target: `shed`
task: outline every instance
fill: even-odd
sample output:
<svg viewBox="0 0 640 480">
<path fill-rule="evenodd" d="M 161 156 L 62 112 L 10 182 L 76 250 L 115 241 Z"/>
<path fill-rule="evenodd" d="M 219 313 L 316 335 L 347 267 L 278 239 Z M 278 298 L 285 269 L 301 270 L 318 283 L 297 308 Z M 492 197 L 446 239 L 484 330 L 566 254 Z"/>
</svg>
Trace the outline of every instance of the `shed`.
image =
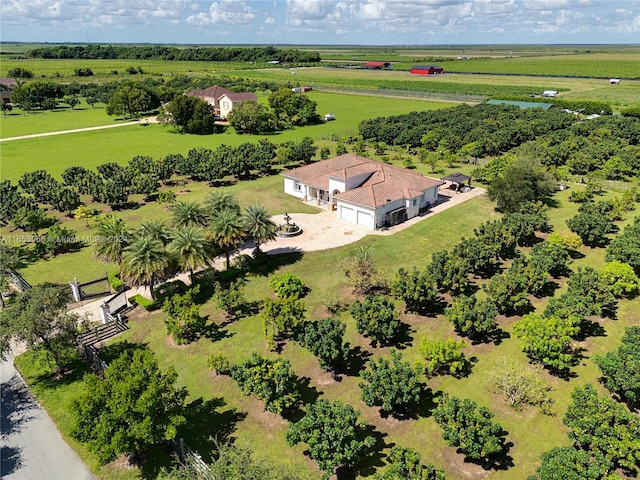
<svg viewBox="0 0 640 480">
<path fill-rule="evenodd" d="M 613 78 L 609 80 L 611 85 L 615 84 L 619 84 L 621 80 L 616 78 Z"/>
<path fill-rule="evenodd" d="M 418 75 L 432 75 L 443 74 L 445 70 L 441 67 L 436 65 L 429 65 L 425 66 L 421 65 L 414 65 L 411 69 L 411 74 Z"/>
<path fill-rule="evenodd" d="M 369 61 L 364 64 L 363 68 L 368 69 L 379 69 L 386 68 L 390 66 L 390 62 L 378 61 Z"/>
<path fill-rule="evenodd" d="M 536 108 L 541 108 L 547 110 L 553 107 L 553 104 L 538 102 L 533 102 L 515 101 L 505 100 L 493 99 L 487 101 L 486 104 L 493 105 L 511 105 L 520 107 L 521 109 Z"/>
<path fill-rule="evenodd" d="M 553 90 L 545 90 L 541 95 L 542 97 L 549 98 L 554 98 L 557 96 L 558 92 L 559 91 Z"/>
<path fill-rule="evenodd" d="M 12 78 L 0 78 L 0 95 L 2 103 L 11 103 L 12 94 L 14 90 L 18 84 L 16 80 Z"/>
</svg>

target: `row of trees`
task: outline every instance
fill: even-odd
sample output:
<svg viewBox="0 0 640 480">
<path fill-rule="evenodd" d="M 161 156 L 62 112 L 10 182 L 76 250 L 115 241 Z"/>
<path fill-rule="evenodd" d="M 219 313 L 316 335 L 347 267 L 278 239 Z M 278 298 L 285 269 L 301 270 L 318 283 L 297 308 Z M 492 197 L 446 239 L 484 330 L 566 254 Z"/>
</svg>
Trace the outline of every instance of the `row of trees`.
<svg viewBox="0 0 640 480">
<path fill-rule="evenodd" d="M 145 46 L 81 45 L 71 46 L 62 45 L 49 47 L 38 47 L 27 51 L 27 58 L 58 59 L 129 59 L 175 61 L 262 62 L 276 61 L 290 63 L 316 63 L 320 61 L 319 52 L 303 51 L 295 49 L 278 49 L 271 46 L 261 47 L 196 47 L 180 48 L 161 45 Z"/>
</svg>

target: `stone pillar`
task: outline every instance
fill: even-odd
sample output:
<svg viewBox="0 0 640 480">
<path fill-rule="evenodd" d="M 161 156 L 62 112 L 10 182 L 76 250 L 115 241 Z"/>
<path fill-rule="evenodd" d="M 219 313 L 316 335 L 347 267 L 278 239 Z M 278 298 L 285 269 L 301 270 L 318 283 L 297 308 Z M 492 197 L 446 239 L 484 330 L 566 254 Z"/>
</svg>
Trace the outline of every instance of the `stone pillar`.
<svg viewBox="0 0 640 480">
<path fill-rule="evenodd" d="M 69 281 L 69 284 L 72 290 L 72 294 L 74 299 L 76 302 L 80 302 L 82 299 L 80 288 L 77 278 L 74 278 L 74 279 L 73 283 Z"/>
<path fill-rule="evenodd" d="M 110 315 L 110 308 L 108 304 L 104 303 L 101 303 L 103 304 L 99 305 L 102 322 L 103 324 L 107 324 L 109 321 L 108 315 Z"/>
</svg>

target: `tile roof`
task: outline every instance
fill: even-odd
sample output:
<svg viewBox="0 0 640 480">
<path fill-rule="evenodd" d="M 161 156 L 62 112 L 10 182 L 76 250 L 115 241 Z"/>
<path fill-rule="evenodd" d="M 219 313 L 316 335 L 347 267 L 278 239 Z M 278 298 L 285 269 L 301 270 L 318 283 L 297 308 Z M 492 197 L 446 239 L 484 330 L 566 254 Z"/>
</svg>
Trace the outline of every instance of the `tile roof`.
<svg viewBox="0 0 640 480">
<path fill-rule="evenodd" d="M 353 154 L 345 154 L 337 157 L 296 168 L 284 173 L 283 176 L 297 179 L 303 183 L 321 188 L 328 189 L 328 177 L 344 180 L 368 173 L 371 173 L 360 186 L 342 193 L 336 194 L 336 198 L 350 202 L 374 208 L 379 207 L 391 201 L 414 198 L 420 196 L 427 189 L 444 184 L 441 180 L 427 177 L 417 172 L 390 165 Z"/>
<path fill-rule="evenodd" d="M 233 102 L 257 101 L 257 97 L 254 93 L 250 92 L 229 92 L 224 94 Z M 218 99 L 222 96 L 221 95 Z"/>
</svg>

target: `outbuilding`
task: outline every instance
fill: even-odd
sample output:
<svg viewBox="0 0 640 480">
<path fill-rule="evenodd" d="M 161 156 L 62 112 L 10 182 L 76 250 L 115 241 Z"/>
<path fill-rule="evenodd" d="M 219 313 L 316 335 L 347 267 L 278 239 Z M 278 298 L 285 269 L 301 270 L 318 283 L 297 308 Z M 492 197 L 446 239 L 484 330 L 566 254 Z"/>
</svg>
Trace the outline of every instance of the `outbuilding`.
<svg viewBox="0 0 640 480">
<path fill-rule="evenodd" d="M 545 90 L 541 95 L 542 97 L 549 98 L 554 98 L 557 96 L 558 92 L 559 91 L 553 90 Z"/>
<path fill-rule="evenodd" d="M 441 67 L 436 65 L 429 65 L 425 66 L 419 65 L 414 65 L 411 69 L 411 74 L 416 75 L 432 75 L 443 74 L 445 70 Z"/>
<path fill-rule="evenodd" d="M 389 62 L 379 61 L 369 61 L 364 64 L 363 68 L 368 69 L 381 69 L 390 67 L 390 63 Z"/>
</svg>

